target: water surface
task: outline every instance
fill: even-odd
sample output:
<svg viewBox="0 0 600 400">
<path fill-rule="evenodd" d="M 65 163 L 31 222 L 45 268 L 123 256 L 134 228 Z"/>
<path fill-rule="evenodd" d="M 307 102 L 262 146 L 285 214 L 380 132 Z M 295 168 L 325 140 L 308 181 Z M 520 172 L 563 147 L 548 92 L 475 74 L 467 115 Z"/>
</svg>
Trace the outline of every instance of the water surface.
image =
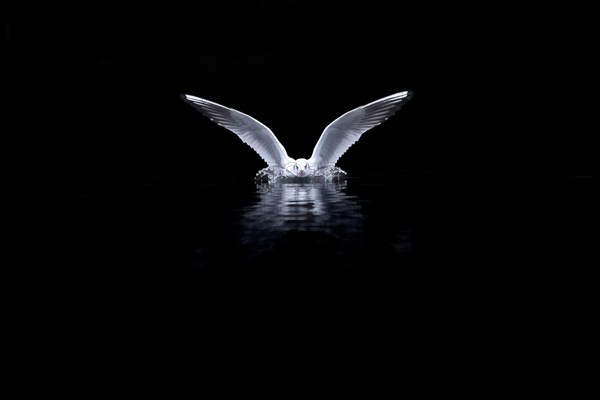
<svg viewBox="0 0 600 400">
<path fill-rule="evenodd" d="M 226 193 L 241 200 L 236 205 L 213 212 L 226 214 L 226 218 L 205 220 L 197 229 L 204 232 L 211 231 L 217 236 L 199 234 L 200 240 L 195 244 L 194 263 L 196 272 L 209 271 L 217 274 L 230 273 L 240 276 L 260 273 L 264 279 L 293 275 L 300 279 L 323 278 L 332 279 L 335 275 L 341 279 L 359 271 L 367 275 L 386 267 L 391 272 L 394 268 L 402 269 L 402 258 L 411 251 L 410 206 L 403 200 L 403 188 L 397 188 L 392 192 L 384 185 L 375 186 L 361 194 L 361 182 L 339 183 L 295 183 L 263 184 L 252 187 L 229 188 L 235 193 Z M 383 196 L 377 200 L 377 193 Z M 353 183 L 356 189 L 349 188 Z"/>
</svg>

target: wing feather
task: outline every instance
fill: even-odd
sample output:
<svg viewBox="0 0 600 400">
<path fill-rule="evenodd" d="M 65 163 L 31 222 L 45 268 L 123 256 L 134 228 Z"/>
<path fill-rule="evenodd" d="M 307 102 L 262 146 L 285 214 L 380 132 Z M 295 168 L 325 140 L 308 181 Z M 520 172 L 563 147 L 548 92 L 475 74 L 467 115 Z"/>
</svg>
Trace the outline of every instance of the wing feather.
<svg viewBox="0 0 600 400">
<path fill-rule="evenodd" d="M 383 122 L 393 115 L 400 109 L 402 105 L 412 97 L 412 91 L 403 91 L 380 99 L 354 109 L 344 114 L 335 120 L 326 127 L 318 141 L 308 162 L 313 168 L 317 168 L 327 166 L 333 166 L 346 151 L 367 131 Z"/>
<path fill-rule="evenodd" d="M 189 95 L 181 95 L 182 99 L 217 124 L 233 132 L 244 142 L 254 149 L 265 162 L 271 166 L 275 165 L 283 167 L 292 160 L 287 154 L 286 150 L 269 128 L 257 120 L 248 115 L 236 110 L 205 99 Z"/>
</svg>

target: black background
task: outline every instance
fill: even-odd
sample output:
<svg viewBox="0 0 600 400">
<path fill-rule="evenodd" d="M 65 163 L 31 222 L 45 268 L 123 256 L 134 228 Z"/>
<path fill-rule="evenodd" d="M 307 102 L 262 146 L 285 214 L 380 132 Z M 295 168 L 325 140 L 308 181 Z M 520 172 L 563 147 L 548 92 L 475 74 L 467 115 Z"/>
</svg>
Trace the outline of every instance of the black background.
<svg viewBox="0 0 600 400">
<path fill-rule="evenodd" d="M 261 160 L 222 131 L 216 129 L 183 105 L 178 95 L 188 93 L 216 101 L 252 115 L 273 129 L 293 157 L 308 157 L 324 126 L 342 113 L 363 103 L 406 89 L 414 90 L 413 111 L 389 124 L 393 135 L 372 135 L 362 147 L 348 154 L 348 164 L 371 165 L 378 158 L 397 168 L 515 168 L 533 143 L 530 136 L 515 143 L 518 136 L 500 130 L 489 101 L 511 95 L 497 92 L 496 77 L 487 72 L 483 53 L 496 45 L 483 31 L 485 20 L 464 26 L 465 19 L 453 20 L 451 15 L 434 17 L 418 11 L 391 12 L 382 6 L 325 10 L 315 3 L 301 2 L 283 6 L 272 2 L 251 2 L 241 7 L 227 2 L 208 2 L 197 8 L 157 17 L 161 9 L 125 15 L 97 10 L 60 18 L 36 18 L 4 24 L 4 35 L 8 50 L 8 104 L 19 104 L 18 128 L 28 146 L 34 146 L 32 157 L 56 173 L 55 177 L 70 190 L 85 185 L 129 184 L 150 171 L 183 168 L 203 170 L 214 163 L 229 169 L 233 159 L 254 171 L 262 166 Z M 366 160 L 360 163 L 353 162 L 353 156 Z M 507 157 L 509 151 L 518 157 Z"/>
<path fill-rule="evenodd" d="M 181 7 L 98 8 L 47 8 L 34 17 L 21 16 L 2 22 L 3 128 L 8 176 L 17 183 L 16 201 L 24 208 L 16 231 L 28 237 L 20 258 L 26 286 L 45 296 L 26 300 L 49 325 L 73 323 L 91 329 L 100 320 L 115 345 L 125 336 L 129 345 L 145 343 L 139 333 L 153 324 L 173 343 L 198 319 L 242 330 L 257 324 L 276 325 L 270 312 L 257 313 L 255 307 L 274 311 L 269 295 L 286 297 L 285 288 L 272 288 L 277 279 L 262 283 L 263 296 L 240 309 L 250 290 L 209 303 L 216 310 L 236 311 L 230 319 L 197 305 L 210 298 L 185 285 L 190 270 L 187 212 L 204 205 L 186 203 L 188 182 L 248 184 L 263 164 L 259 157 L 231 133 L 215 125 L 179 99 L 182 93 L 199 96 L 245 112 L 271 127 L 292 157 L 308 157 L 322 130 L 332 120 L 352 108 L 402 90 L 412 90 L 415 97 L 392 118 L 366 135 L 340 159 L 339 166 L 355 176 L 379 175 L 392 187 L 408 176 L 417 177 L 418 213 L 428 216 L 420 232 L 429 247 L 422 248 L 421 266 L 439 265 L 448 253 L 463 264 L 458 274 L 433 267 L 419 277 L 421 295 L 413 299 L 403 316 L 423 329 L 409 332 L 435 348 L 452 352 L 452 346 L 439 345 L 438 331 L 449 342 L 455 339 L 452 326 L 493 330 L 493 323 L 475 318 L 492 314 L 525 328 L 554 312 L 564 317 L 564 298 L 556 293 L 578 283 L 566 270 L 585 272 L 589 261 L 596 166 L 589 130 L 564 122 L 566 111 L 555 103 L 554 90 L 539 90 L 541 71 L 527 64 L 533 57 L 528 44 L 513 46 L 517 40 L 506 41 L 505 31 L 518 28 L 504 20 L 502 10 L 403 4 L 332 5 L 327 9 L 319 2 L 234 2 L 219 1 Z M 308 310 L 319 317 L 316 323 L 299 304 L 278 303 L 278 315 L 293 313 L 309 326 L 347 326 L 357 320 L 381 331 L 398 321 L 381 322 L 393 309 L 377 302 L 403 293 L 378 294 L 369 305 L 381 305 L 374 314 L 356 301 L 336 309 L 334 301 L 320 311 L 316 301 Z M 226 336 L 232 349 L 246 348 L 237 336 Z M 379 351 L 390 351 L 399 340 L 387 338 Z M 456 245 L 467 236 L 469 250 L 459 254 Z M 279 342 L 276 337 L 256 339 L 263 345 Z M 113 326 L 131 333 L 109 334 Z M 222 330 L 208 334 L 215 344 Z M 239 283 L 224 291 L 231 296 Z M 539 113 L 540 104 L 553 105 Z"/>
<path fill-rule="evenodd" d="M 565 113 L 575 102 L 572 75 L 564 69 L 560 82 L 568 98 L 562 108 L 553 101 L 553 84 L 542 89 L 548 73 L 531 62 L 554 38 L 532 42 L 531 36 L 523 36 L 518 18 L 504 19 L 508 11 L 454 6 L 444 8 L 401 4 L 394 12 L 384 3 L 354 8 L 331 3 L 328 9 L 316 2 L 294 2 L 286 5 L 266 1 L 238 4 L 227 2 L 204 2 L 196 8 L 164 8 L 118 9 L 104 7 L 76 10 L 51 7 L 27 18 L 20 16 L 3 24 L 4 104 L 16 135 L 12 135 L 27 165 L 42 166 L 64 190 L 131 184 L 155 170 L 205 169 L 209 164 L 229 168 L 236 163 L 248 164 L 249 172 L 263 165 L 253 153 L 185 107 L 178 96 L 182 93 L 197 95 L 246 112 L 272 128 L 293 157 L 308 157 L 324 126 L 348 109 L 407 88 L 415 92 L 409 111 L 384 126 L 394 134 L 367 135 L 363 145 L 351 150 L 344 161 L 363 172 L 362 168 L 431 169 L 464 173 L 584 175 L 594 166 L 588 133 L 574 122 L 565 126 Z M 540 109 L 553 116 L 541 119 Z M 550 66 L 566 62 L 564 55 Z M 373 164 L 383 162 L 385 168 Z"/>
</svg>

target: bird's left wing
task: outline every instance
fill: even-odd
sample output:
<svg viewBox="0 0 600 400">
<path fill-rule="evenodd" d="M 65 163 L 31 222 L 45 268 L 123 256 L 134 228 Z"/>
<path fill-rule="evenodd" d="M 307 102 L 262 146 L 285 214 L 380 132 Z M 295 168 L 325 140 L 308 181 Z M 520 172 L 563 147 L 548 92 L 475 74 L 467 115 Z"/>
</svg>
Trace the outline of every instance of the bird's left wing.
<svg viewBox="0 0 600 400">
<path fill-rule="evenodd" d="M 412 97 L 412 91 L 402 91 L 356 108 L 342 115 L 327 126 L 323 132 L 314 149 L 311 157 L 308 161 L 311 166 L 318 167 L 333 166 L 344 153 L 360 138 L 363 133 L 380 124 L 394 114 L 407 101 Z"/>
<path fill-rule="evenodd" d="M 233 132 L 244 142 L 254 149 L 269 166 L 277 165 L 283 167 L 292 160 L 287 154 L 285 149 L 268 127 L 250 116 L 231 108 L 218 104 L 214 102 L 190 95 L 181 95 L 182 99 L 195 108 L 211 120 L 221 126 Z"/>
</svg>

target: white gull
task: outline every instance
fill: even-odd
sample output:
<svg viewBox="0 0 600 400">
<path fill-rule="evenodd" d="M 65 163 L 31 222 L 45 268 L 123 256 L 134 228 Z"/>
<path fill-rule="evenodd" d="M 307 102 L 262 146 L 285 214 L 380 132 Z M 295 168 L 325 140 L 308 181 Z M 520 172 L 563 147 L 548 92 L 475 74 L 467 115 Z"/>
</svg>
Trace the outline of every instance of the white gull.
<svg viewBox="0 0 600 400">
<path fill-rule="evenodd" d="M 344 177 L 346 173 L 335 165 L 343 154 L 367 131 L 380 124 L 396 113 L 406 101 L 412 97 L 412 91 L 403 91 L 382 98 L 356 108 L 343 114 L 328 125 L 322 133 L 309 159 L 302 158 L 294 159 L 288 156 L 287 151 L 269 128 L 259 121 L 248 115 L 236 110 L 199 97 L 185 94 L 181 98 L 215 123 L 233 132 L 243 141 L 255 150 L 268 166 L 257 173 L 257 180 L 272 182 L 279 179 L 294 181 L 303 180 L 336 180 Z"/>
</svg>

